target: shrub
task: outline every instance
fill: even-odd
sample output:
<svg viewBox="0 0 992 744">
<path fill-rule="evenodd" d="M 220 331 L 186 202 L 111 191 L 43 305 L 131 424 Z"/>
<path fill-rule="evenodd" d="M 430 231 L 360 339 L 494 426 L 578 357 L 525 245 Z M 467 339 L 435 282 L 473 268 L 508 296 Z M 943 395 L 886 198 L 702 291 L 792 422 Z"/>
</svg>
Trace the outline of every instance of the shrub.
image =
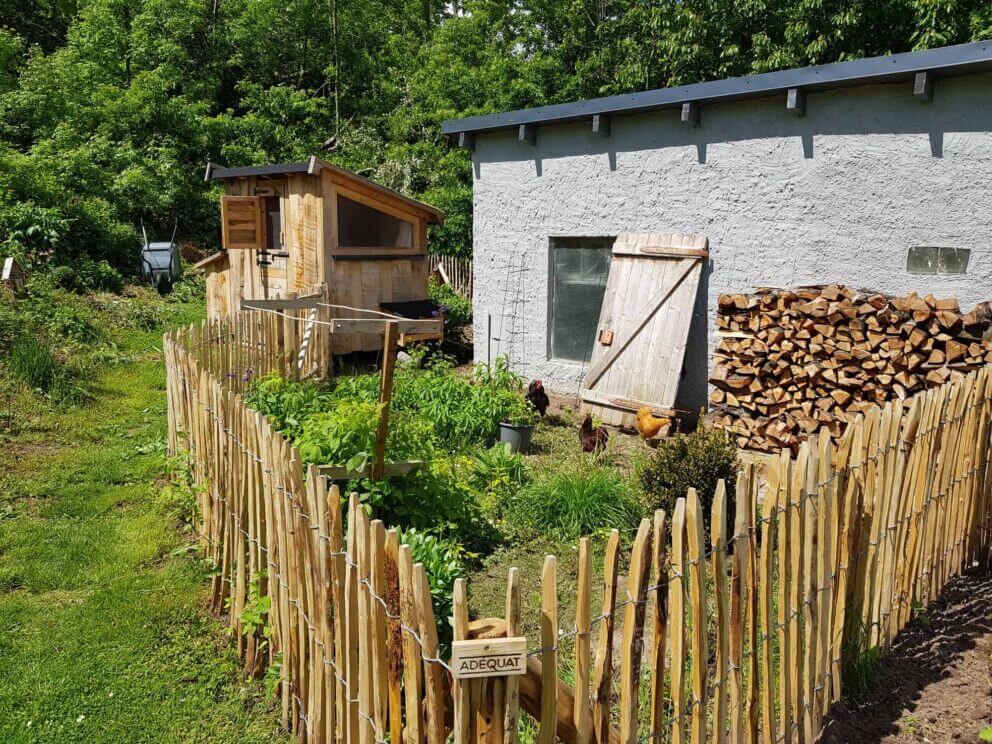
<svg viewBox="0 0 992 744">
<path fill-rule="evenodd" d="M 438 283 L 432 280 L 428 287 L 428 297 L 439 306 L 446 313 L 445 320 L 445 330 L 452 331 L 472 324 L 472 300 L 456 293 L 449 285 Z"/>
<path fill-rule="evenodd" d="M 205 298 L 205 281 L 203 275 L 196 271 L 187 271 L 182 276 L 173 286 L 172 292 L 166 297 L 167 301 L 175 303 L 190 303 L 200 301 Z"/>
<path fill-rule="evenodd" d="M 48 392 L 53 386 L 59 374 L 59 364 L 52 352 L 48 347 L 35 338 L 29 336 L 17 340 L 13 343 L 7 364 L 13 375 L 32 388 Z"/>
<path fill-rule="evenodd" d="M 690 487 L 695 488 L 699 496 L 707 524 L 717 481 L 724 479 L 727 490 L 727 505 L 728 523 L 732 526 L 734 517 L 734 493 L 738 468 L 736 448 L 725 432 L 718 430 L 704 430 L 700 428 L 689 434 L 679 434 L 668 439 L 662 440 L 641 471 L 640 476 L 641 483 L 653 506 L 664 509 L 671 514 L 677 499 L 685 496 Z"/>
<path fill-rule="evenodd" d="M 541 477 L 519 491 L 510 501 L 512 516 L 524 527 L 536 534 L 552 535 L 560 539 L 571 539 L 609 529 L 628 529 L 636 527 L 644 512 L 643 507 L 630 484 L 614 469 L 594 464 L 583 459 L 565 470 Z"/>
<path fill-rule="evenodd" d="M 96 292 L 103 292 L 120 293 L 123 288 L 123 279 L 120 273 L 109 264 L 106 260 L 96 261 L 86 258 L 77 258 L 71 262 L 53 267 L 51 271 L 51 277 L 53 286 L 80 294 Z"/>
</svg>

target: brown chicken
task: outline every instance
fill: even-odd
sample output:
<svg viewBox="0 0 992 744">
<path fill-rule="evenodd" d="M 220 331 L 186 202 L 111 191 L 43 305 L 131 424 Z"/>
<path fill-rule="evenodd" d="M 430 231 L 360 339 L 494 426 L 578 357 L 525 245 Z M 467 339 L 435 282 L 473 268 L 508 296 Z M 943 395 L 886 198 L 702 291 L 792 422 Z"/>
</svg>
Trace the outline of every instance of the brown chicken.
<svg viewBox="0 0 992 744">
<path fill-rule="evenodd" d="M 591 453 L 605 449 L 608 439 L 608 432 L 601 427 L 594 427 L 591 415 L 587 414 L 582 422 L 579 433 L 579 437 L 582 448 L 584 452 Z"/>
<path fill-rule="evenodd" d="M 550 404 L 550 400 L 543 387 L 543 382 L 538 379 L 530 382 L 525 399 L 536 409 L 540 416 L 544 417 Z"/>
<path fill-rule="evenodd" d="M 649 440 L 657 436 L 661 430 L 671 424 L 672 419 L 668 417 L 658 417 L 653 415 L 650 408 L 646 406 L 642 406 L 636 413 L 636 427 L 642 439 Z"/>
</svg>

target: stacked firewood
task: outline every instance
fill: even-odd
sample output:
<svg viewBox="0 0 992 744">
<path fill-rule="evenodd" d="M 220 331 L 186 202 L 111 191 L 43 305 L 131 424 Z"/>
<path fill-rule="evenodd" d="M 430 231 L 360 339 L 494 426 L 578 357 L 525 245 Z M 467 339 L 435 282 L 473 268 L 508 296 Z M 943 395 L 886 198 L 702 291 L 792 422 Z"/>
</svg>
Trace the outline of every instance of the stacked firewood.
<svg viewBox="0 0 992 744">
<path fill-rule="evenodd" d="M 719 339 L 715 355 L 708 423 L 732 430 L 740 447 L 770 451 L 794 446 L 810 434 L 825 428 L 838 437 L 848 423 L 872 406 L 894 399 L 904 400 L 923 389 L 960 378 L 970 370 L 992 361 L 992 306 L 984 302 L 968 313 L 961 313 L 957 300 L 910 294 L 899 298 L 832 285 L 783 289 L 763 288 L 752 294 L 724 294 L 718 298 L 717 332 Z"/>
</svg>

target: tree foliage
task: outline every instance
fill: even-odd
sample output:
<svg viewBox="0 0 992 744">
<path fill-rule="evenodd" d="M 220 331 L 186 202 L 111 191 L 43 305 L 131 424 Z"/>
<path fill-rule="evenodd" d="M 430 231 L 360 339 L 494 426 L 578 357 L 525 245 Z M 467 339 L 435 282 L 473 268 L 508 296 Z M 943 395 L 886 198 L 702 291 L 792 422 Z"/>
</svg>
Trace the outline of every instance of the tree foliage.
<svg viewBox="0 0 992 744">
<path fill-rule="evenodd" d="M 156 235 L 168 235 L 176 221 L 181 239 L 209 248 L 218 241 L 216 187 L 202 181 L 206 161 L 237 165 L 304 159 L 330 140 L 327 158 L 445 209 L 449 218 L 430 238 L 438 253 L 468 253 L 471 239 L 471 163 L 467 153 L 447 148 L 438 131 L 443 119 L 804 65 L 959 43 L 992 36 L 992 5 L 986 0 L 550 0 L 387 0 L 12 0 L 0 7 L 0 250 L 40 262 L 70 260 L 81 255 L 133 266 L 142 222 Z"/>
</svg>

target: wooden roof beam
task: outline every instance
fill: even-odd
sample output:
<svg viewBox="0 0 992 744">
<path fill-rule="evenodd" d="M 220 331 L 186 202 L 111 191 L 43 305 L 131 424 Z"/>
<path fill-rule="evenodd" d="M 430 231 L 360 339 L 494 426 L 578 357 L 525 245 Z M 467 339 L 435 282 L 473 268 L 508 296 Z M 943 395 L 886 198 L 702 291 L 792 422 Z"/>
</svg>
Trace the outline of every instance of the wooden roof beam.
<svg viewBox="0 0 992 744">
<path fill-rule="evenodd" d="M 806 114 L 806 93 L 804 89 L 796 87 L 788 88 L 786 106 L 787 110 L 793 112 L 799 117 L 804 117 Z"/>
<path fill-rule="evenodd" d="M 699 127 L 701 123 L 700 110 L 699 102 L 689 102 L 683 103 L 681 110 L 681 122 L 686 125 L 692 127 Z"/>
<path fill-rule="evenodd" d="M 604 114 L 595 114 L 592 119 L 592 133 L 605 137 L 609 137 L 611 134 L 611 116 Z"/>
<path fill-rule="evenodd" d="M 933 101 L 935 79 L 933 73 L 929 71 L 924 71 L 916 74 L 914 81 L 914 95 L 925 103 L 929 103 Z"/>
<path fill-rule="evenodd" d="M 537 145 L 537 126 L 530 124 L 520 124 L 518 132 L 518 140 L 523 143 L 524 142 L 533 145 Z"/>
</svg>

